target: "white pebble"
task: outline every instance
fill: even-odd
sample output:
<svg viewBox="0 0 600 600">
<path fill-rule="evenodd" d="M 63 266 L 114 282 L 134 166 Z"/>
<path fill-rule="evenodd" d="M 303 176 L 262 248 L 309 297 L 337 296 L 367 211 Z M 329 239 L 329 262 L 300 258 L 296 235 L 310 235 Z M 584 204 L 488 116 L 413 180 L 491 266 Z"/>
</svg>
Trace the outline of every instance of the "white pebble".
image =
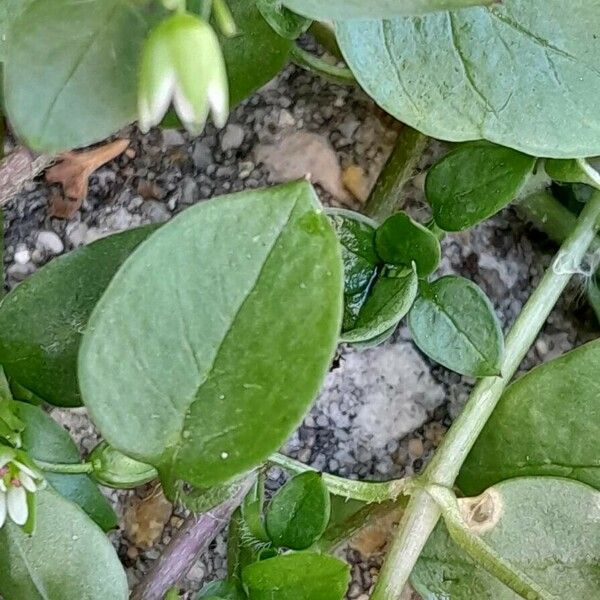
<svg viewBox="0 0 600 600">
<path fill-rule="evenodd" d="M 31 254 L 28 248 L 24 245 L 18 245 L 14 254 L 14 259 L 15 263 L 22 265 L 27 264 L 31 258 Z"/>
<path fill-rule="evenodd" d="M 55 255 L 62 253 L 64 249 L 64 245 L 60 237 L 55 233 L 51 231 L 40 231 L 37 238 L 36 247 L 40 250 Z"/>
</svg>

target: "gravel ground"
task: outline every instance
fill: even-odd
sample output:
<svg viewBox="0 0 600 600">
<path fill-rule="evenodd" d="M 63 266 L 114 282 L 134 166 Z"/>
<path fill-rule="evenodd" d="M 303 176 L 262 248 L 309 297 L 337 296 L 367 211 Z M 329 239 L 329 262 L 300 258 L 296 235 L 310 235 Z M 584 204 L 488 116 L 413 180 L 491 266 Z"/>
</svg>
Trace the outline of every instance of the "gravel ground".
<svg viewBox="0 0 600 600">
<path fill-rule="evenodd" d="M 57 189 L 41 181 L 32 182 L 6 209 L 6 285 L 11 288 L 53 257 L 108 234 L 150 222 L 162 222 L 194 203 L 220 194 L 262 186 L 311 173 L 324 203 L 358 207 L 381 167 L 396 135 L 394 123 L 374 106 L 359 89 L 339 86 L 291 67 L 232 113 L 228 126 L 220 133 L 210 126 L 202 137 L 193 139 L 174 130 L 154 131 L 144 137 L 131 127 L 121 133 L 132 140 L 128 151 L 92 175 L 89 194 L 78 214 L 70 222 L 47 217 L 47 206 Z M 331 371 L 314 408 L 284 448 L 287 453 L 320 469 L 350 477 L 387 479 L 420 472 L 465 400 L 473 382 L 433 364 L 412 345 L 406 327 L 401 327 L 392 339 L 381 347 L 361 352 L 342 347 L 338 366 Z M 550 260 L 553 245 L 518 219 L 511 208 L 472 231 L 446 238 L 441 273 L 459 273 L 478 283 L 491 299 L 506 329 L 511 324 Z M 155 495 L 140 506 L 140 500 L 153 490 L 145 488 L 134 493 L 112 494 L 125 521 L 145 518 L 139 507 L 151 505 L 152 522 L 140 532 L 133 525 L 112 535 L 133 584 L 156 557 L 184 516 Z M 523 364 L 524 369 L 557 356 L 594 336 L 597 325 L 581 297 L 584 283 L 578 281 L 564 296 Z M 347 597 L 365 599 L 377 569 L 380 547 L 386 536 L 381 534 L 348 550 L 355 580 Z M 204 581 L 225 575 L 224 538 L 220 536 L 210 555 L 198 561 L 184 583 L 187 590 L 197 590 Z M 95 433 L 83 410 L 52 412 L 69 428 L 85 452 L 97 442 Z M 426 212 L 422 194 L 422 176 L 416 176 L 407 192 L 406 207 L 421 218 Z M 268 485 L 275 489 L 281 480 L 281 472 L 274 468 L 269 473 Z M 422 159 L 424 169 L 441 148 L 437 145 Z M 354 194 L 344 188 L 342 178 Z"/>
</svg>

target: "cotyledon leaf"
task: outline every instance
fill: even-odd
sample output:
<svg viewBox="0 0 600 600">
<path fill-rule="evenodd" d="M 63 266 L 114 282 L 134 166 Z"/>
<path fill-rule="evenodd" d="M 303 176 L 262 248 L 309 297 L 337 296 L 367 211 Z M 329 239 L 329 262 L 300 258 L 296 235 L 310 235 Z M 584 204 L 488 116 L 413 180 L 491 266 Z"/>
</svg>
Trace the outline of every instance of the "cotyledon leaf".
<svg viewBox="0 0 600 600">
<path fill-rule="evenodd" d="M 590 599 L 600 597 L 600 492 L 578 482 L 548 477 L 525 477 L 504 481 L 490 489 L 481 497 L 464 501 L 469 524 L 496 553 L 534 581 L 556 599 Z M 411 581 L 417 592 L 428 600 L 517 600 L 521 598 L 480 566 L 453 542 L 444 525 L 440 522 L 431 536 L 411 575 Z"/>
<path fill-rule="evenodd" d="M 92 310 L 121 264 L 141 242 L 157 229 L 155 225 L 130 230 L 107 237 L 54 259 L 11 291 L 0 303 L 0 362 L 8 376 L 50 404 L 69 407 L 82 405 L 77 376 L 77 355 L 82 334 Z"/>
<path fill-rule="evenodd" d="M 342 315 L 343 271 L 338 240 L 309 183 L 301 181 L 269 189 L 234 194 L 196 205 L 158 230 L 131 255 L 109 285 L 93 313 L 80 350 L 79 375 L 83 398 L 96 425 L 109 443 L 122 452 L 157 467 L 163 478 L 181 479 L 202 488 L 226 481 L 264 461 L 296 427 L 316 394 L 335 351 Z"/>
<path fill-rule="evenodd" d="M 127 578 L 112 544 L 99 528 L 89 519 L 81 509 L 50 489 L 35 491 L 36 515 L 36 527 L 32 536 L 27 534 L 9 520 L 0 530 L 0 593 L 4 598 L 36 600 L 126 600 L 129 595 Z"/>
<path fill-rule="evenodd" d="M 329 19 L 338 20 L 364 18 L 388 18 L 396 16 L 417 15 L 433 11 L 456 9 L 477 5 L 490 4 L 493 0 L 356 0 L 283 0 L 283 4 L 298 13 L 316 19 Z"/>
<path fill-rule="evenodd" d="M 600 437 L 597 432 L 600 421 L 600 382 L 598 378 L 598 366 L 600 362 L 600 341 L 596 340 L 532 370 L 508 387 L 462 467 L 457 484 L 465 494 L 474 495 L 500 480 L 521 476 L 558 476 L 578 480 L 600 490 Z"/>
<path fill-rule="evenodd" d="M 567 5 L 561 0 L 505 0 L 486 7 L 475 7 L 453 12 L 439 12 L 417 17 L 338 21 L 336 27 L 338 42 L 348 64 L 362 86 L 379 105 L 401 121 L 433 137 L 453 141 L 485 139 L 537 156 L 564 158 L 600 155 L 600 119 L 596 99 L 600 94 L 600 45 L 596 40 L 600 25 L 600 0 L 578 0 Z"/>
</svg>

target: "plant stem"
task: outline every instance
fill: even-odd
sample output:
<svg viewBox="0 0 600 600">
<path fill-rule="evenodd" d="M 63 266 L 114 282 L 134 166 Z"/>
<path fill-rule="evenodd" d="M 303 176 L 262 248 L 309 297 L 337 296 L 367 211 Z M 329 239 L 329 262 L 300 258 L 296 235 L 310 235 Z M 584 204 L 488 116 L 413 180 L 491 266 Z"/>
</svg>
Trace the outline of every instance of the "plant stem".
<svg viewBox="0 0 600 600">
<path fill-rule="evenodd" d="M 474 389 L 465 407 L 444 438 L 436 454 L 422 476 L 425 482 L 451 488 L 464 461 L 508 384 L 572 276 L 562 265 L 569 264 L 578 266 L 593 240 L 598 227 L 600 212 L 600 192 L 596 191 L 583 209 L 575 228 L 562 245 L 554 260 L 513 325 L 506 339 L 505 357 L 501 369 L 502 376 L 483 378 Z M 424 489 L 417 489 L 412 496 L 373 593 L 372 600 L 393 600 L 399 597 L 422 550 L 440 515 L 439 506 Z"/>
<path fill-rule="evenodd" d="M 448 488 L 442 486 L 432 485 L 425 488 L 429 495 L 434 498 L 441 510 L 445 524 L 452 540 L 478 564 L 516 593 L 528 600 L 558 600 L 554 597 L 512 564 L 501 556 L 478 535 L 473 532 L 465 522 L 461 515 L 455 494 Z"/>
<path fill-rule="evenodd" d="M 309 71 L 314 72 L 324 77 L 337 83 L 348 84 L 355 84 L 356 81 L 352 73 L 348 68 L 332 65 L 321 58 L 310 53 L 301 48 L 297 45 L 293 45 L 291 51 L 291 57 L 293 62 L 297 65 Z"/>
<path fill-rule="evenodd" d="M 403 126 L 394 147 L 367 200 L 363 212 L 377 221 L 381 222 L 399 210 L 402 205 L 403 199 L 401 194 L 404 187 L 414 174 L 415 169 L 429 142 L 429 138 L 417 131 L 407 126 Z"/>
<path fill-rule="evenodd" d="M 200 554 L 206 551 L 216 536 L 227 524 L 235 510 L 241 502 L 253 483 L 253 477 L 248 477 L 243 485 L 238 488 L 231 498 L 207 512 L 202 514 L 189 516 L 141 582 L 134 589 L 129 600 L 162 600 L 169 589 L 175 586 L 180 579 L 189 571 Z"/>
<path fill-rule="evenodd" d="M 212 11 L 216 22 L 219 29 L 224 36 L 229 38 L 235 36 L 238 32 L 236 24 L 232 14 L 225 0 L 212 0 Z"/>
<path fill-rule="evenodd" d="M 47 472 L 67 474 L 82 474 L 91 473 L 93 470 L 93 465 L 87 462 L 81 463 L 54 463 L 37 460 L 34 461 L 40 469 Z"/>
<path fill-rule="evenodd" d="M 390 500 L 394 500 L 407 489 L 409 479 L 402 479 L 385 482 L 368 482 L 352 480 L 332 475 L 323 472 L 322 477 L 330 493 L 350 499 L 350 498 L 368 503 L 378 503 Z M 277 465 L 292 473 L 297 474 L 309 471 L 318 473 L 318 470 L 301 462 L 278 453 L 269 457 L 269 462 Z"/>
</svg>

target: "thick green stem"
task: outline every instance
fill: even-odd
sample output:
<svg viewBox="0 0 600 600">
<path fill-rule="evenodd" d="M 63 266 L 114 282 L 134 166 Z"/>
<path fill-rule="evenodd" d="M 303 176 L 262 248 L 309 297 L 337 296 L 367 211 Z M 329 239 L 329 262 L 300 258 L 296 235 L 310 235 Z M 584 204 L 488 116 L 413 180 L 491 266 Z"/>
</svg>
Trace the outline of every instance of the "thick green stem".
<svg viewBox="0 0 600 600">
<path fill-rule="evenodd" d="M 39 460 L 35 460 L 35 462 L 42 471 L 66 474 L 82 474 L 91 473 L 93 470 L 93 465 L 90 463 L 53 463 Z"/>
<path fill-rule="evenodd" d="M 514 565 L 507 561 L 501 556 L 478 535 L 472 531 L 462 517 L 455 494 L 448 488 L 442 486 L 432 485 L 426 488 L 427 492 L 438 504 L 441 510 L 445 524 L 452 540 L 484 569 L 526 600 L 558 600 L 545 590 Z"/>
<path fill-rule="evenodd" d="M 332 475 L 327 473 L 322 473 L 323 480 L 329 490 L 332 494 L 369 503 L 377 503 L 395 499 L 406 490 L 409 480 L 407 479 L 394 480 L 387 482 L 367 482 L 352 480 Z M 278 453 L 269 457 L 269 462 L 277 465 L 292 473 L 297 474 L 309 471 L 317 472 L 317 470 L 299 461 Z"/>
<path fill-rule="evenodd" d="M 519 315 L 506 339 L 505 357 L 501 369 L 502 376 L 483 378 L 474 389 L 465 407 L 448 432 L 422 477 L 426 482 L 448 487 L 452 486 L 464 461 L 504 391 L 545 322 L 549 314 L 571 278 L 571 273 L 565 266 L 576 266 L 581 262 L 596 234 L 600 212 L 600 192 L 596 191 L 584 208 L 573 231 L 564 242 L 549 268 Z M 395 600 L 399 597 L 426 542 L 440 516 L 439 506 L 424 489 L 417 489 L 412 496 L 373 593 L 372 600 Z"/>
<path fill-rule="evenodd" d="M 377 221 L 381 222 L 399 210 L 403 204 L 402 190 L 409 180 L 413 177 L 415 169 L 429 142 L 429 138 L 408 126 L 404 126 L 397 139 L 394 147 L 365 205 L 363 212 Z"/>
<path fill-rule="evenodd" d="M 356 81 L 352 73 L 348 68 L 332 65 L 321 58 L 314 55 L 306 51 L 297 45 L 293 45 L 291 52 L 291 56 L 294 63 L 302 68 L 320 75 L 327 79 L 332 80 L 338 83 L 355 85 Z"/>
</svg>

